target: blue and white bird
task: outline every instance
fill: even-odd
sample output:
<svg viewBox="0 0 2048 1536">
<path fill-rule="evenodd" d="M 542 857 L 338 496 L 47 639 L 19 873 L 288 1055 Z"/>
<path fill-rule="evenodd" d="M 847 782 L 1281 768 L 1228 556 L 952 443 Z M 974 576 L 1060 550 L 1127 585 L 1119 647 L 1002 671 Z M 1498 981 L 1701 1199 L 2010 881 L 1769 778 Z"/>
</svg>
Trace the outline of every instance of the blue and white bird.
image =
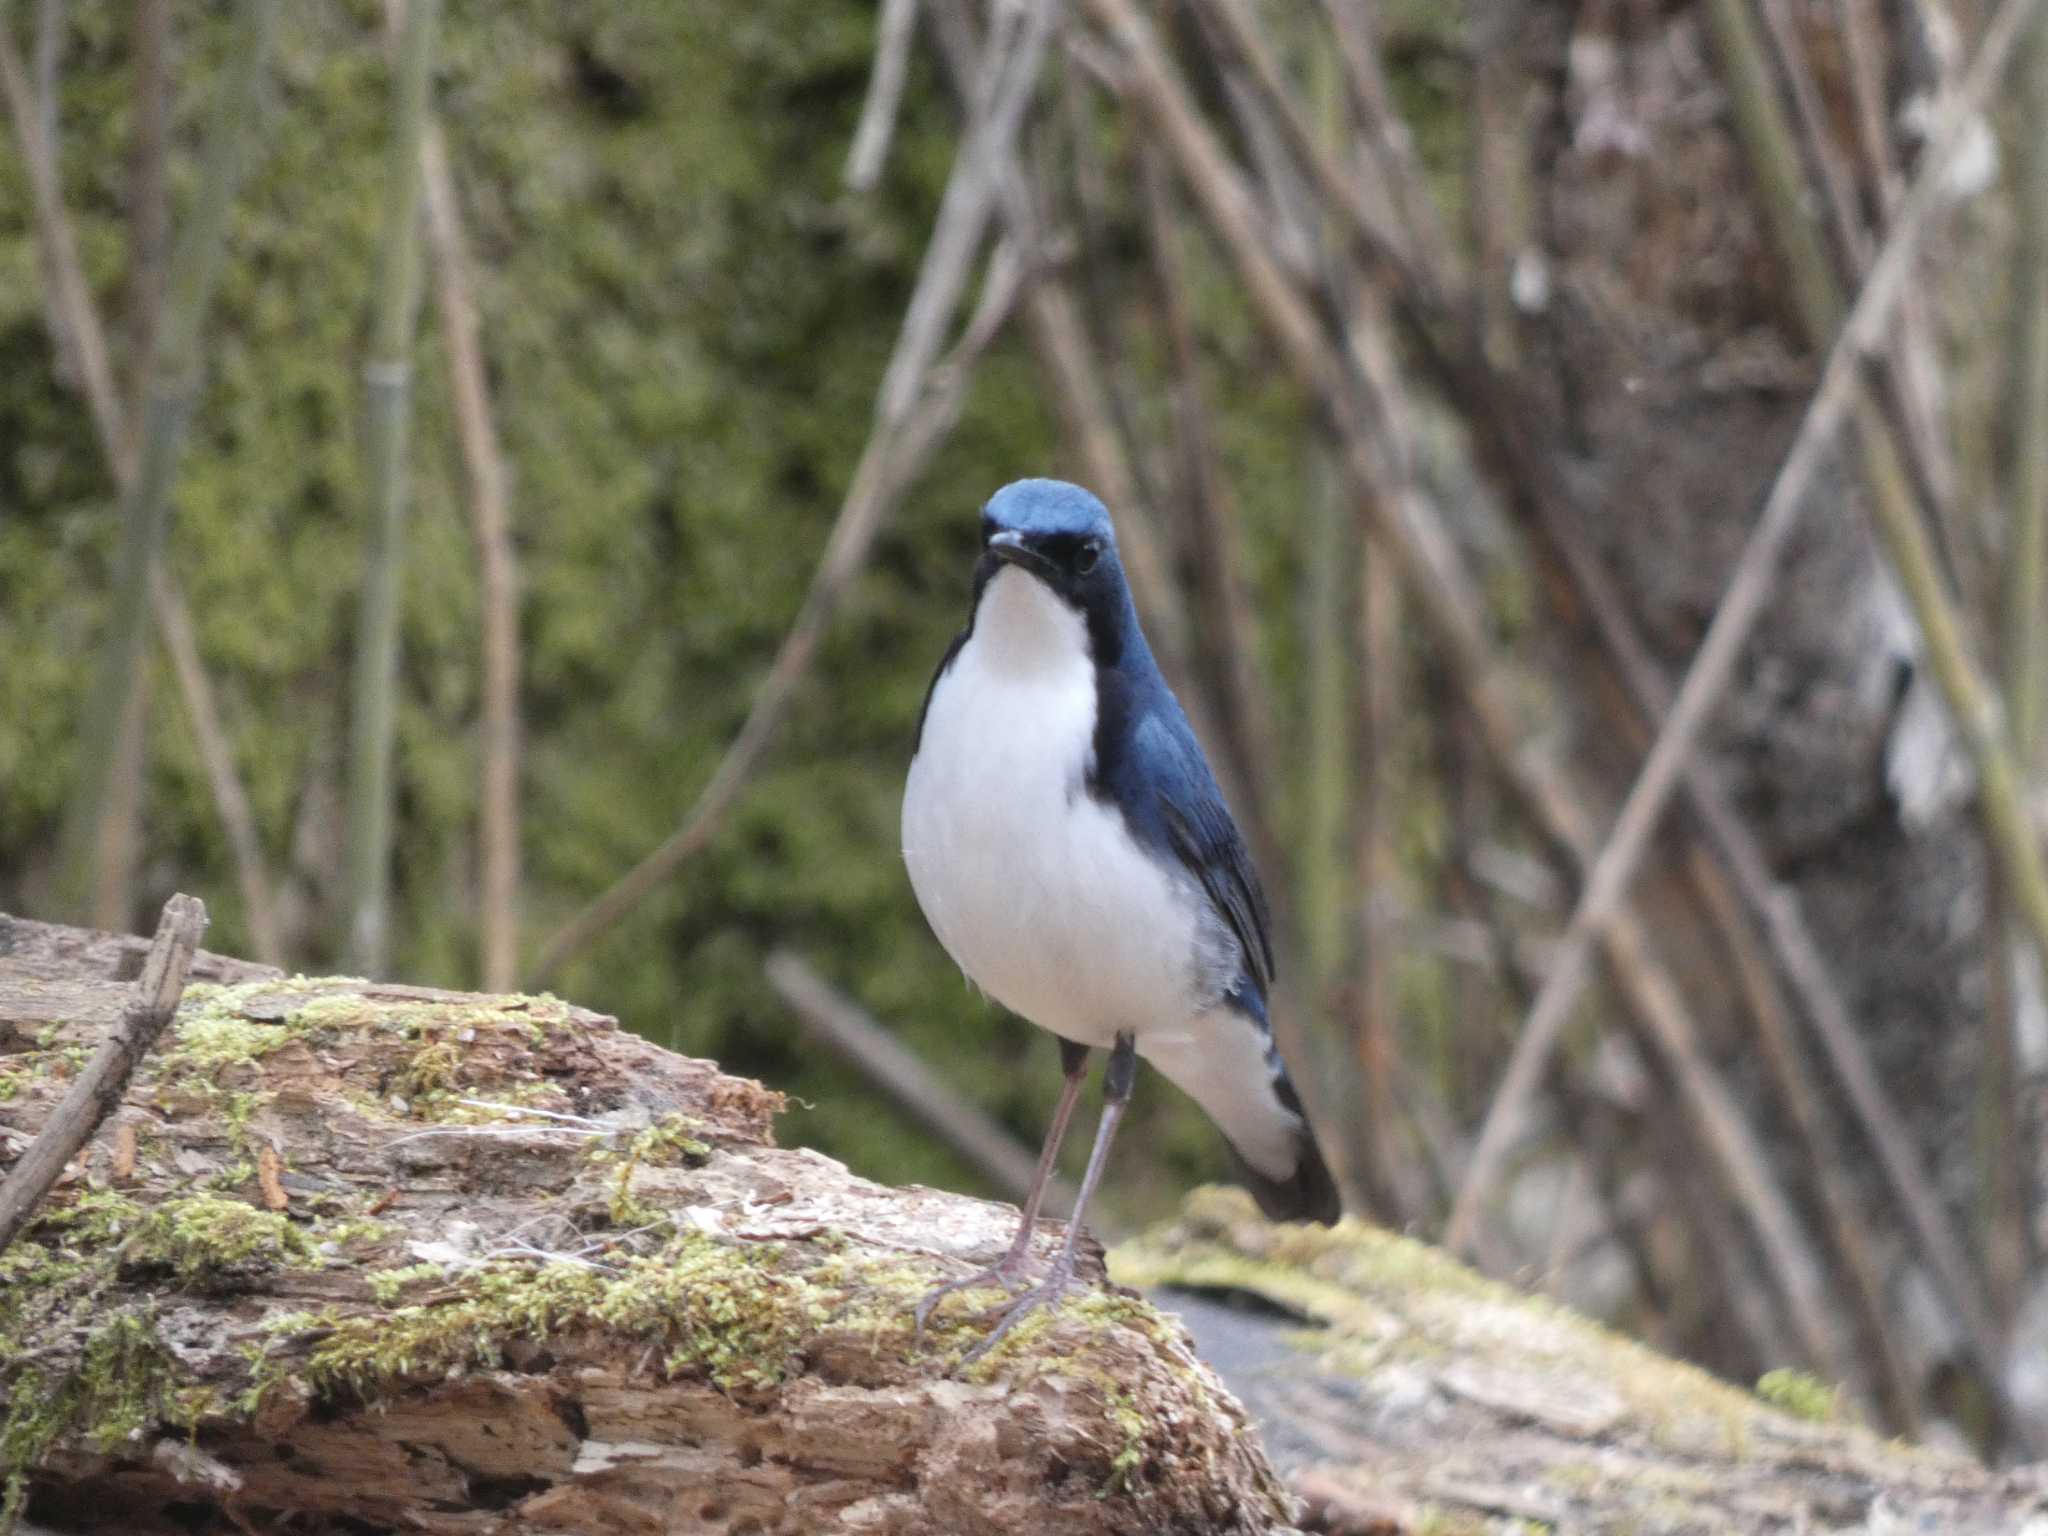
<svg viewBox="0 0 2048 1536">
<path fill-rule="evenodd" d="M 1110 1049 L 1101 1122 L 1061 1251 L 1040 1282 L 1015 1299 L 977 1354 L 1032 1307 L 1057 1298 L 1071 1280 L 1079 1232 L 1142 1056 L 1194 1098 L 1222 1130 L 1259 1205 L 1272 1218 L 1336 1221 L 1340 1199 L 1273 1040 L 1266 1009 L 1274 972 L 1266 905 L 1256 872 L 1202 751 L 1141 630 L 1106 507 L 1090 492 L 1065 482 L 1035 478 L 1005 486 L 985 505 L 969 622 L 943 657 L 927 694 L 901 811 L 904 854 L 914 892 L 939 941 L 971 980 L 996 1001 L 1059 1037 L 1065 1083 L 1011 1249 L 991 1270 L 936 1289 L 917 1310 L 920 1325 L 947 1291 L 995 1282 L 1013 1291 L 1024 1278 L 1044 1183 L 1075 1105 L 1091 1047 Z"/>
</svg>

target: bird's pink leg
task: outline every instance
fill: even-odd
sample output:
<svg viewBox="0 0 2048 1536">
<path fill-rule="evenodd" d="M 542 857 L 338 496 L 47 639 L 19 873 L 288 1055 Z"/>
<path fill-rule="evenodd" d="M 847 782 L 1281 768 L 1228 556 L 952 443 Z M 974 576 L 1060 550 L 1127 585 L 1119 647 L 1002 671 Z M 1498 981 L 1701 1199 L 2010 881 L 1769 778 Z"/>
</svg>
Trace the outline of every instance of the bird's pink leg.
<svg viewBox="0 0 2048 1536">
<path fill-rule="evenodd" d="M 1084 1081 L 1088 1048 L 1060 1039 L 1064 1079 L 1062 1092 L 1025 1200 L 1016 1234 L 1007 1253 L 991 1266 L 972 1275 L 940 1285 L 927 1294 L 915 1309 L 915 1335 L 920 1338 L 931 1313 L 945 1296 L 957 1291 L 994 1285 L 1013 1292 L 1028 1261 L 1029 1251 L 1045 1188 Z"/>
<path fill-rule="evenodd" d="M 1098 1182 L 1121 1117 L 1129 1101 L 1135 1076 L 1136 1062 L 1133 1037 L 1119 1035 L 1104 1078 L 1104 1106 L 1095 1141 L 1060 1252 L 1041 1281 L 998 1309 L 996 1326 L 961 1359 L 956 1369 L 966 1367 L 986 1355 L 1022 1318 L 1038 1308 L 1058 1301 L 1074 1280 L 1078 1240 L 1085 1210 Z"/>
</svg>

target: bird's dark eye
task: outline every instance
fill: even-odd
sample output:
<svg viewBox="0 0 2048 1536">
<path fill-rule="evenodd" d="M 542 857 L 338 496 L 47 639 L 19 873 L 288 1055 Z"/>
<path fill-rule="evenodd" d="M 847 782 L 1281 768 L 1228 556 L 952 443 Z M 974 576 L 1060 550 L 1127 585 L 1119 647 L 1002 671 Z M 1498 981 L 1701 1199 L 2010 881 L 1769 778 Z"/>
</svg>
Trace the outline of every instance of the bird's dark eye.
<svg viewBox="0 0 2048 1536">
<path fill-rule="evenodd" d="M 1080 545 L 1074 556 L 1074 568 L 1077 573 L 1085 576 L 1095 568 L 1101 555 L 1102 547 L 1099 541 L 1090 539 Z"/>
</svg>

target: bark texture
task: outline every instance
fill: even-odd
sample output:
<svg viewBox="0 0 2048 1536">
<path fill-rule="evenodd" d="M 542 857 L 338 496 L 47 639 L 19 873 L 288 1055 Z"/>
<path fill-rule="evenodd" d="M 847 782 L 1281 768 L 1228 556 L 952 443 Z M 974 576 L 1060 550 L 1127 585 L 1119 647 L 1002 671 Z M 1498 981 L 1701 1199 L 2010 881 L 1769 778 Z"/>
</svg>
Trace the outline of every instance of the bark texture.
<svg viewBox="0 0 2048 1536">
<path fill-rule="evenodd" d="M 1267 1531 L 1285 1526 L 1291 1505 L 1237 1406 L 1167 1318 L 1095 1273 L 1081 1301 L 1021 1328 L 979 1368 L 956 1380 L 948 1370 L 979 1333 L 970 1295 L 913 1343 L 907 1308 L 924 1289 L 1004 1245 L 1013 1212 L 962 1197 L 872 1185 L 823 1157 L 772 1145 L 779 1094 L 645 1043 L 605 1018 L 545 997 L 489 997 L 352 981 L 293 978 L 202 953 L 177 1022 L 119 1110 L 0 1264 L 0 1452 L 14 1501 L 36 1522 L 70 1530 L 416 1530 L 999 1532 Z M 0 1167 L 20 1156 L 79 1060 L 116 1021 L 141 942 L 0 918 Z"/>
</svg>

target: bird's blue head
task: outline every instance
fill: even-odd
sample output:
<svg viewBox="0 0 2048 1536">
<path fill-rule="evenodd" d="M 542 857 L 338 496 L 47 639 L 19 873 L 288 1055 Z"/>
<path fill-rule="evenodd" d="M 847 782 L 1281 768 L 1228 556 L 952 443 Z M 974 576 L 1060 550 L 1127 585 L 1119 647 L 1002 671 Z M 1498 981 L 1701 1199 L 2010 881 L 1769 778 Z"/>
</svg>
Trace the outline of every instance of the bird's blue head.
<svg viewBox="0 0 2048 1536">
<path fill-rule="evenodd" d="M 982 513 L 983 554 L 981 572 L 984 578 L 1005 563 L 1018 567 L 1041 581 L 1072 606 L 1091 616 L 1124 609 L 1127 594 L 1110 515 L 1100 499 L 1077 485 L 1050 479 L 1026 479 L 1007 485 L 990 498 Z"/>
</svg>

